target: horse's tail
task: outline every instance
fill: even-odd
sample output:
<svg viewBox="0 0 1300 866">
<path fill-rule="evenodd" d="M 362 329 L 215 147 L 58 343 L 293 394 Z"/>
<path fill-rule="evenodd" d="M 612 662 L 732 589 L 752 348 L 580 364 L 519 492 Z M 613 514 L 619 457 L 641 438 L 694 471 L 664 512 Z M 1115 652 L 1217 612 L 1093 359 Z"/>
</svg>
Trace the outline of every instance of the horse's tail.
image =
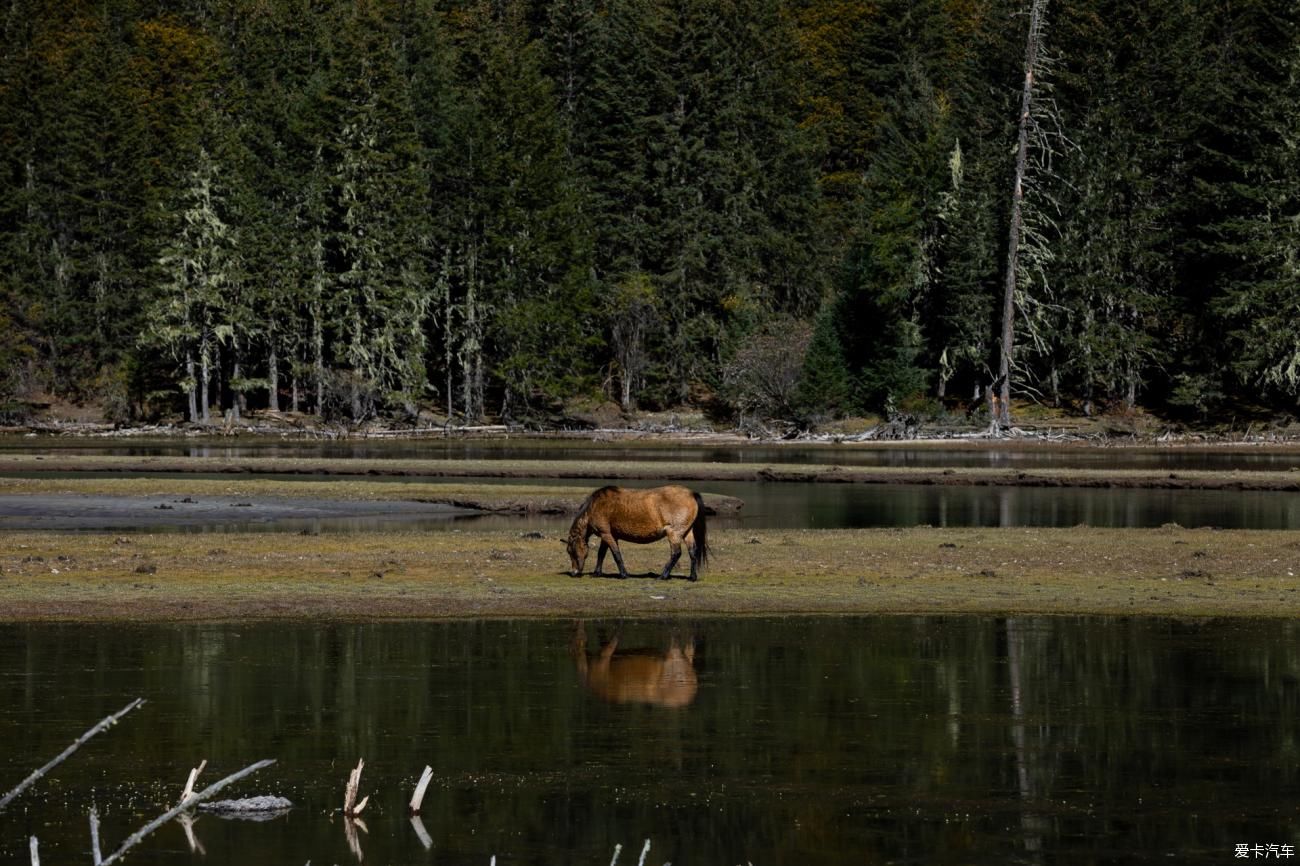
<svg viewBox="0 0 1300 866">
<path fill-rule="evenodd" d="M 705 566 L 708 558 L 707 525 L 705 513 L 705 506 L 701 494 L 697 492 L 692 492 L 697 506 L 697 512 L 691 530 L 695 541 L 696 553 L 696 562 L 701 567 Z"/>
</svg>

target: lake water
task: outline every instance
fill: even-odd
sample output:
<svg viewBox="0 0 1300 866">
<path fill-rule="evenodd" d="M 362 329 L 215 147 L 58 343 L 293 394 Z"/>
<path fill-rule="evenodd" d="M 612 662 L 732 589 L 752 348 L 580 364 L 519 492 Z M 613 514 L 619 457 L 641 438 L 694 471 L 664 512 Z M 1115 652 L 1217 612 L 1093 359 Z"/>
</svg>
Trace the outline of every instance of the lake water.
<svg viewBox="0 0 1300 866">
<path fill-rule="evenodd" d="M 174 802 L 190 768 L 209 760 L 201 785 L 264 757 L 279 761 L 228 793 L 285 795 L 297 804 L 287 815 L 262 823 L 199 816 L 190 841 L 180 824 L 167 825 L 132 853 L 131 863 L 276 864 L 418 863 L 607 864 L 620 843 L 622 864 L 637 863 L 645 839 L 652 840 L 646 864 L 718 864 L 1231 862 L 1237 844 L 1300 846 L 1300 625 L 1286 621 L 1077 618 L 805 618 L 611 622 L 497 621 L 435 623 L 116 626 L 0 625 L 0 791 L 9 788 L 98 720 L 140 695 L 148 701 L 0 813 L 0 863 L 24 863 L 28 835 L 40 837 L 43 863 L 89 862 L 86 810 L 98 806 L 106 850 Z M 350 827 L 337 813 L 349 768 L 364 757 L 365 829 Z M 418 829 L 404 812 L 414 780 L 426 762 L 436 770 Z M 599 645 L 617 633 L 618 647 L 604 660 Z"/>
<path fill-rule="evenodd" d="M 599 463 L 623 460 L 674 460 L 680 462 L 834 463 L 861 466 L 1144 469 L 1285 470 L 1300 464 L 1300 453 L 1244 447 L 1214 450 L 1167 447 L 1128 449 L 1089 447 L 948 447 L 792 445 L 717 446 L 686 443 L 603 443 L 584 441 L 427 439 L 407 441 L 335 441 L 250 438 L 227 440 L 92 440 L 51 437 L 0 437 L 0 453 L 69 454 L 112 454 L 128 456 L 309 457 L 343 461 L 353 458 L 485 459 L 564 459 Z M 722 519 L 722 524 L 747 528 L 843 528 L 932 526 L 971 527 L 1047 526 L 1154 527 L 1173 522 L 1183 526 L 1300 530 L 1300 496 L 1290 492 L 987 487 L 736 482 L 698 482 L 700 490 L 737 497 L 746 503 L 739 515 Z M 151 506 L 119 511 L 69 497 L 42 503 L 38 520 L 27 516 L 32 506 L 0 498 L 0 529 L 48 528 L 123 531 L 136 530 L 344 532 L 389 528 L 452 529 L 469 526 L 537 531 L 564 531 L 570 518 L 557 516 L 450 518 L 446 511 L 395 506 L 383 514 L 358 506 L 353 513 L 292 515 L 265 508 L 199 516 L 203 509 L 191 504 L 164 512 Z M 615 480 L 448 478 L 454 484 L 533 484 L 595 487 Z M 33 477 L 132 477 L 115 473 L 19 473 Z M 438 483 L 436 478 L 356 476 L 367 481 Z M 313 480 L 310 475 L 263 476 L 298 482 Z M 633 486 L 652 486 L 652 482 L 623 482 Z M 320 480 L 345 480 L 347 476 L 331 475 Z"/>
<path fill-rule="evenodd" d="M 699 482 L 696 489 L 740 498 L 745 504 L 738 514 L 710 519 L 723 527 L 758 529 L 813 529 L 932 526 L 955 527 L 1071 527 L 1079 525 L 1126 528 L 1158 527 L 1171 522 L 1181 526 L 1285 530 L 1300 530 L 1300 495 L 1290 492 L 890 485 L 741 482 Z M 311 501 L 300 498 L 294 508 L 267 501 L 244 503 L 233 497 L 177 495 L 135 500 L 70 495 L 0 496 L 0 529 L 61 529 L 119 531 L 227 531 L 350 532 L 400 528 L 434 531 L 476 528 L 563 533 L 573 518 L 565 515 L 497 516 L 457 516 L 444 507 L 411 502 L 373 503 Z M 615 480 L 483 479 L 448 479 L 453 484 L 595 487 Z M 368 483 L 440 483 L 435 479 L 387 479 L 357 476 Z M 304 476 L 282 476 L 298 485 L 311 479 Z M 654 486 L 645 481 L 620 483 L 630 486 Z M 338 482 L 339 475 L 320 478 Z"/>
<path fill-rule="evenodd" d="M 804 463 L 870 467 L 1050 469 L 1070 468 L 1122 470 L 1287 470 L 1300 466 L 1300 445 L 1284 450 L 1239 446 L 1212 449 L 1176 446 L 1131 448 L 1008 443 L 963 445 L 835 444 L 768 443 L 720 445 L 689 442 L 596 442 L 588 440 L 467 439 L 361 440 L 275 439 L 267 437 L 234 437 L 218 439 L 95 439 L 41 436 L 0 436 L 0 453 L 34 453 L 54 455 L 183 456 L 230 459 L 261 457 L 329 459 L 531 460 L 640 461 L 695 463 Z"/>
</svg>

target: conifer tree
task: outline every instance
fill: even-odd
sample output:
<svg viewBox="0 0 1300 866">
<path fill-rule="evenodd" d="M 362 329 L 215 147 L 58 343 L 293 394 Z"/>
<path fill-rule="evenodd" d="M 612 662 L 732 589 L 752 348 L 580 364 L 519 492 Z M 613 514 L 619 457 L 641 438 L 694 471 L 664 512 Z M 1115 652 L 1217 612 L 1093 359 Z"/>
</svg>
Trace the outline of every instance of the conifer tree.
<svg viewBox="0 0 1300 866">
<path fill-rule="evenodd" d="M 324 254 L 329 266 L 324 305 L 333 363 L 338 372 L 341 398 L 351 416 L 359 420 L 381 406 L 393 406 L 413 415 L 426 386 L 424 327 L 430 296 L 428 248 L 430 230 L 423 152 L 416 131 L 407 79 L 401 75 L 394 30 L 379 2 L 359 2 L 341 17 L 332 51 L 325 105 L 330 125 L 323 145 L 329 181 L 330 222 L 326 229 Z"/>
<path fill-rule="evenodd" d="M 202 148 L 178 202 L 179 230 L 160 258 L 162 276 L 161 293 L 150 309 L 144 340 L 149 345 L 161 348 L 182 366 L 181 387 L 187 398 L 188 418 L 191 423 L 208 423 L 211 418 L 211 401 L 219 341 L 232 337 L 226 307 L 235 291 L 237 260 L 237 237 L 228 221 L 228 198 L 221 184 L 220 169 L 206 149 Z"/>
</svg>

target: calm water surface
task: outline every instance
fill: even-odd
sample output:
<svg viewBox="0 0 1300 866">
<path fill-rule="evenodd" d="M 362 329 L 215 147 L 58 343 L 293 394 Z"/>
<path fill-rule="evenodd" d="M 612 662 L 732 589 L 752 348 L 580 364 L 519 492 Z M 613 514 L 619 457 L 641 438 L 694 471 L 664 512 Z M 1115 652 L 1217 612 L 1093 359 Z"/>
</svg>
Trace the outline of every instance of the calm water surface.
<svg viewBox="0 0 1300 866">
<path fill-rule="evenodd" d="M 1284 451 L 1245 446 L 1215 450 L 1201 450 L 1183 447 L 1111 448 L 1086 446 L 960 447 L 855 444 L 709 445 L 680 442 L 639 443 L 572 440 L 467 440 L 449 439 L 324 441 L 320 440 L 279 440 L 251 437 L 218 440 L 142 439 L 93 440 L 45 436 L 21 437 L 0 437 L 0 453 L 27 453 L 57 455 L 188 456 L 233 459 L 249 457 L 291 457 L 321 459 L 435 459 L 629 461 L 657 461 L 689 463 L 797 463 L 919 468 L 970 467 L 1018 469 L 1045 469 L 1060 468 L 1181 470 L 1285 470 L 1300 466 L 1300 447 Z"/>
<path fill-rule="evenodd" d="M 737 515 L 714 518 L 719 526 L 761 529 L 816 529 L 931 526 L 954 527 L 1071 527 L 1079 525 L 1124 528 L 1158 527 L 1171 522 L 1188 527 L 1210 526 L 1231 529 L 1300 530 L 1300 497 L 1292 492 L 993 487 L 737 482 L 699 482 L 698 490 L 741 498 L 745 505 Z M 230 505 L 231 497 L 183 497 L 178 494 L 136 502 L 131 508 L 119 498 L 74 496 L 0 496 L 0 529 L 128 530 L 346 532 L 388 529 L 452 530 L 470 528 L 564 532 L 572 516 L 454 516 L 442 508 L 414 503 L 377 504 L 317 503 L 315 507 L 279 510 L 266 503 L 219 511 L 212 506 Z M 572 486 L 577 487 L 622 483 L 627 486 L 653 486 L 654 482 L 619 482 L 613 479 L 584 480 L 467 478 L 447 480 L 451 484 Z M 437 480 L 357 476 L 365 482 L 438 484 Z M 312 479 L 304 476 L 268 476 L 300 484 Z M 352 514 L 325 515 L 326 506 L 356 511 Z M 321 479 L 339 481 L 339 475 Z"/>
<path fill-rule="evenodd" d="M 622 844 L 622 863 L 636 863 L 644 839 L 653 841 L 646 863 L 717 864 L 1230 862 L 1236 843 L 1300 845 L 1300 630 L 1294 622 L 1083 618 L 867 617 L 615 622 L 505 621 L 352 625 L 0 626 L 0 789 L 8 788 L 98 720 L 139 694 L 149 703 L 90 744 L 0 815 L 0 862 L 24 862 L 27 835 L 40 836 L 44 863 L 88 862 L 87 808 L 99 806 L 107 848 L 175 801 L 189 768 L 208 758 L 207 782 L 266 756 L 279 760 L 234 793 L 286 795 L 298 805 L 286 816 L 262 824 L 203 816 L 193 825 L 194 847 L 177 823 L 162 829 L 131 856 L 133 863 L 302 864 L 395 863 L 601 864 Z M 373 797 L 353 849 L 338 808 L 347 770 L 365 757 L 361 789 Z M 427 762 L 437 771 L 418 830 L 403 812 L 415 778 Z M 600 644 L 616 634 L 618 646 L 603 658 Z"/>
</svg>

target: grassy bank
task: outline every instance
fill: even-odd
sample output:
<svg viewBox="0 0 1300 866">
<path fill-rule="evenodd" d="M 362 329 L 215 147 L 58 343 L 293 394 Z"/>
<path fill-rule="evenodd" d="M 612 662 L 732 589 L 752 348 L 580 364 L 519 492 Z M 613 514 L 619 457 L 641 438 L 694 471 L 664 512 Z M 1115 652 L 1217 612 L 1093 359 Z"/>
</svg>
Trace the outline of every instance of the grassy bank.
<svg viewBox="0 0 1300 866">
<path fill-rule="evenodd" d="M 1257 531 L 1061 529 L 913 529 L 900 530 L 715 531 L 711 564 L 701 582 L 570 578 L 561 539 L 511 531 L 387 532 L 316 536 L 273 534 L 70 534 L 0 533 L 0 618 L 7 621 L 82 620 L 127 621 L 516 616 L 640 616 L 694 614 L 919 613 L 1147 614 L 1189 616 L 1297 616 L 1300 610 L 1300 540 L 1295 533 Z M 663 565 L 667 545 L 625 546 L 629 570 L 644 575 Z"/>
</svg>

